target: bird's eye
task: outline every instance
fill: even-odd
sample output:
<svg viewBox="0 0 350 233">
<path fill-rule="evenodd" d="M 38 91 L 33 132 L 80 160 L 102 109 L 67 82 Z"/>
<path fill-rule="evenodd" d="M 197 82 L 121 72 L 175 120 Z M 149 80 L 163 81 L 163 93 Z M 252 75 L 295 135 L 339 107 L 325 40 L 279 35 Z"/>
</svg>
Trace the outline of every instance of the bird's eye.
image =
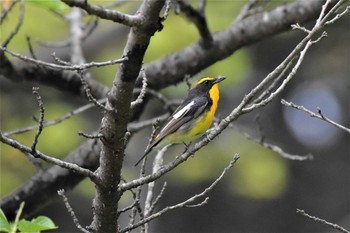
<svg viewBox="0 0 350 233">
<path fill-rule="evenodd" d="M 205 85 L 209 85 L 210 83 L 209 79 L 208 81 L 207 79 L 204 83 Z"/>
</svg>

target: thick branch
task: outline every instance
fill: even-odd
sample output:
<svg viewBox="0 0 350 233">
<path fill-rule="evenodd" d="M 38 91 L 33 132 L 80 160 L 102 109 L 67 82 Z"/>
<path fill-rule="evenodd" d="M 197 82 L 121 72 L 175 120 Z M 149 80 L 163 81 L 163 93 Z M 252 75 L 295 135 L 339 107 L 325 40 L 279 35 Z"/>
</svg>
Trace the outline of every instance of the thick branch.
<svg viewBox="0 0 350 233">
<path fill-rule="evenodd" d="M 102 143 L 103 143 L 100 158 L 100 166 L 96 174 L 99 180 L 96 186 L 96 195 L 93 202 L 94 218 L 91 227 L 95 232 L 118 232 L 118 203 L 121 193 L 115 190 L 120 181 L 121 170 L 125 153 L 127 125 L 129 120 L 129 115 L 135 81 L 139 75 L 145 53 L 149 45 L 150 39 L 159 28 L 159 14 L 163 6 L 165 1 L 144 1 L 140 7 L 139 11 L 144 17 L 144 24 L 140 27 L 131 28 L 127 43 L 124 49 L 124 56 L 128 57 L 127 61 L 121 64 L 116 75 L 110 92 L 108 93 L 105 113 L 101 123 L 101 127 L 100 132 L 103 138 Z"/>
<path fill-rule="evenodd" d="M 180 10 L 190 21 L 194 23 L 197 28 L 202 39 L 201 43 L 206 47 L 204 48 L 209 48 L 211 45 L 213 41 L 212 36 L 209 30 L 206 19 L 204 13 L 204 9 L 196 9 L 186 0 L 178 0 L 175 2 L 179 5 Z"/>
<path fill-rule="evenodd" d="M 207 50 L 201 46 L 200 42 L 187 47 L 181 51 L 164 57 L 157 61 L 145 66 L 145 70 L 148 81 L 148 87 L 157 90 L 181 82 L 186 74 L 193 75 L 220 60 L 224 59 L 232 54 L 241 47 L 246 46 L 290 28 L 290 25 L 297 23 L 303 23 L 309 20 L 316 18 L 322 7 L 323 1 L 315 1 L 301 0 L 297 2 L 283 5 L 267 12 L 251 16 L 237 22 L 227 29 L 214 35 L 214 43 L 211 48 Z M 58 89 L 76 94 L 84 94 L 79 78 L 74 72 L 64 71 L 59 71 L 45 68 L 38 69 L 37 65 L 20 62 L 13 64 L 6 59 L 1 58 L 0 69 L 0 74 L 15 81 L 20 80 L 33 81 L 56 87 Z M 108 90 L 105 86 L 91 80 L 92 84 L 89 84 L 92 90 L 92 94 L 97 98 L 101 98 L 105 97 Z M 140 74 L 137 85 L 142 87 L 142 78 Z"/>
<path fill-rule="evenodd" d="M 213 43 L 210 49 L 205 49 L 199 42 L 187 47 L 181 51 L 172 54 L 145 66 L 145 69 L 148 80 L 149 87 L 153 89 L 160 89 L 183 81 L 185 75 L 194 75 L 218 61 L 222 60 L 233 54 L 236 50 L 260 40 L 265 39 L 280 32 L 290 28 L 291 24 L 302 23 L 317 17 L 321 10 L 324 1 L 318 1 L 300 0 L 300 1 L 283 5 L 276 8 L 270 11 L 251 16 L 237 22 L 227 29 L 213 35 Z M 139 78 L 137 84 L 141 87 L 141 78 Z"/>
</svg>

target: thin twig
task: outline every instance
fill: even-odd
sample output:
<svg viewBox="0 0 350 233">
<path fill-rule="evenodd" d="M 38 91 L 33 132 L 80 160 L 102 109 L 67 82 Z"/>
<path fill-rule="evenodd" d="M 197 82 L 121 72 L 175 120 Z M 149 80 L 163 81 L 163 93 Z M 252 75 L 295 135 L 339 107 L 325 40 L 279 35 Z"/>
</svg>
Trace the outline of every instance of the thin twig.
<svg viewBox="0 0 350 233">
<path fill-rule="evenodd" d="M 269 149 L 276 153 L 282 157 L 291 160 L 300 161 L 311 160 L 314 158 L 312 154 L 302 155 L 296 155 L 285 152 L 282 148 L 276 145 L 269 143 L 266 142 L 262 136 L 260 139 L 252 137 L 252 136 L 247 133 L 236 127 L 233 127 L 236 129 L 244 136 L 248 139 L 254 142 L 259 144 L 265 148 Z"/>
<path fill-rule="evenodd" d="M 24 17 L 24 0 L 21 0 L 20 3 L 19 16 L 18 23 L 17 23 L 15 28 L 14 29 L 2 44 L 1 47 L 6 48 L 10 42 L 18 32 L 20 29 L 22 25 Z"/>
<path fill-rule="evenodd" d="M 308 34 L 309 32 L 310 34 L 310 30 L 306 29 L 307 28 L 300 26 L 297 22 L 296 24 L 292 24 L 291 26 L 292 30 L 300 30 Z"/>
<path fill-rule="evenodd" d="M 258 96 L 260 97 L 255 98 L 252 102 L 252 103 L 256 103 L 260 102 L 265 98 L 271 94 L 273 90 L 277 85 L 279 82 L 285 75 L 287 71 L 289 71 L 293 64 L 293 60 L 295 59 L 292 59 L 281 72 L 274 80 L 272 80 L 271 84 Z"/>
<path fill-rule="evenodd" d="M 328 19 L 341 7 L 342 4 L 349 0 L 340 0 L 330 9 L 328 11 L 325 15 L 325 13 L 328 7 L 328 5 L 333 1 L 331 0 L 327 0 L 325 4 L 323 5 L 322 10 L 317 20 L 316 25 L 324 26 L 328 24 L 327 23 L 328 21 L 332 21 L 332 19 Z"/>
<path fill-rule="evenodd" d="M 286 100 L 282 99 L 281 102 L 283 105 L 297 109 L 303 111 L 307 113 L 312 117 L 314 117 L 322 120 L 327 122 L 336 127 L 347 132 L 348 133 L 350 133 L 350 129 L 343 126 L 338 123 L 333 121 L 327 117 L 323 114 L 320 108 L 317 108 L 318 113 L 315 113 L 304 107 L 299 105 L 297 105 L 291 102 L 287 102 Z"/>
<path fill-rule="evenodd" d="M 120 233 L 123 233 L 144 225 L 146 223 L 154 219 L 171 210 L 177 209 L 186 207 L 192 203 L 205 196 L 221 181 L 224 176 L 228 171 L 235 163 L 239 158 L 239 154 L 235 154 L 233 159 L 229 164 L 223 171 L 219 177 L 208 187 L 203 191 L 201 193 L 197 194 L 186 200 L 182 202 L 175 205 L 166 207 L 158 212 L 146 218 L 131 226 L 129 226 L 121 230 Z"/>
<path fill-rule="evenodd" d="M 31 38 L 27 35 L 26 34 L 26 39 L 28 46 L 29 51 L 33 59 L 37 59 L 32 46 L 31 42 Z"/>
<path fill-rule="evenodd" d="M 36 156 L 36 145 L 37 147 L 39 137 L 43 129 L 44 116 L 45 110 L 42 99 L 39 93 L 39 87 L 33 87 L 32 91 L 33 93 L 36 97 L 39 107 L 39 111 L 40 115 L 39 119 L 38 130 L 34 137 L 34 139 L 31 147 L 32 153 L 31 153 L 35 158 Z"/>
<path fill-rule="evenodd" d="M 43 127 L 47 127 L 59 124 L 59 123 L 85 111 L 90 109 L 96 105 L 93 103 L 89 103 L 63 115 L 63 116 L 51 121 L 44 121 L 43 123 Z M 3 135 L 7 137 L 15 134 L 19 134 L 34 130 L 39 128 L 39 125 L 32 125 L 34 126 L 30 126 L 13 130 L 8 132 L 4 132 Z M 131 126 L 132 129 L 138 130 L 143 128 L 143 125 L 136 124 Z M 106 102 L 106 98 L 97 101 L 102 104 Z M 149 122 L 145 122 L 146 126 L 152 124 L 146 124 Z"/>
<path fill-rule="evenodd" d="M 239 13 L 234 22 L 234 23 L 238 22 L 251 15 L 254 8 L 257 4 L 260 1 L 258 0 L 248 0 L 246 4 L 242 7 Z M 259 9 L 260 11 L 262 10 L 260 9 Z M 253 12 L 256 13 L 258 12 Z"/>
<path fill-rule="evenodd" d="M 95 18 L 91 20 L 88 22 L 86 27 L 83 32 L 82 41 L 83 42 L 94 32 L 98 25 L 99 19 L 100 18 L 96 17 Z"/>
<path fill-rule="evenodd" d="M 136 192 L 133 190 L 129 190 L 131 193 L 134 200 L 134 202 L 130 205 L 120 210 L 119 209 L 117 214 L 118 216 L 130 210 L 131 210 L 131 215 L 129 215 L 130 222 L 128 223 L 132 225 L 134 222 L 136 218 L 137 211 L 142 219 L 143 215 L 142 209 L 140 204 L 140 200 L 138 196 L 138 189 Z M 121 182 L 122 180 L 125 184 L 127 181 L 124 177 L 121 177 Z"/>
<path fill-rule="evenodd" d="M 100 18 L 109 20 L 126 25 L 132 27 L 141 25 L 143 21 L 143 17 L 142 16 L 138 14 L 134 15 L 129 15 L 124 13 L 118 12 L 120 11 L 106 9 L 97 5 L 93 5 L 88 3 L 87 1 L 73 0 L 61 0 L 66 4 L 71 7 L 78 7 L 84 10 L 88 13 L 100 17 Z"/>
<path fill-rule="evenodd" d="M 133 208 L 131 210 L 131 214 L 129 222 L 129 226 L 135 225 L 134 224 L 136 220 L 136 214 L 139 213 L 140 218 L 143 219 L 144 217 L 142 209 L 140 204 L 140 200 L 141 196 L 142 188 L 140 185 L 135 192 L 131 190 L 130 190 L 133 196 L 133 197 L 135 204 Z M 145 162 L 146 162 L 145 160 L 143 164 L 141 167 L 140 173 L 140 177 L 143 177 L 145 173 Z"/>
<path fill-rule="evenodd" d="M 49 9 L 49 11 L 55 15 L 57 17 L 62 20 L 68 21 L 67 20 L 67 16 L 59 11 L 58 11 L 54 9 Z"/>
<path fill-rule="evenodd" d="M 325 32 L 326 31 L 322 32 L 321 36 L 320 36 L 316 39 L 315 40 L 311 40 L 312 45 L 313 44 L 317 43 L 322 39 L 325 37 L 327 37 L 327 33 Z"/>
<path fill-rule="evenodd" d="M 147 88 L 147 79 L 146 74 L 144 69 L 143 68 L 140 70 L 142 77 L 142 87 L 136 100 L 132 101 L 131 104 L 131 109 L 135 108 L 138 105 L 142 103 L 144 98 L 146 94 Z"/>
<path fill-rule="evenodd" d="M 153 139 L 155 138 L 157 130 L 159 126 L 159 121 L 158 118 L 152 126 L 152 131 L 151 136 L 150 136 L 148 141 L 147 148 L 149 147 L 152 142 Z M 147 154 L 145 154 L 135 163 L 134 167 L 135 167 L 142 161 L 143 161 L 141 169 L 141 172 L 144 168 L 146 163 L 147 158 Z"/>
<path fill-rule="evenodd" d="M 183 101 L 179 99 L 171 100 L 166 97 L 161 93 L 159 91 L 153 90 L 148 88 L 147 90 L 146 88 L 146 94 L 150 95 L 162 103 L 163 109 L 165 109 L 171 112 L 173 112 L 173 109 L 170 108 L 174 106 L 175 105 L 177 106 L 180 105 L 182 102 Z M 135 88 L 134 91 L 134 93 L 139 93 L 143 90 L 140 88 Z"/>
<path fill-rule="evenodd" d="M 209 47 L 213 44 L 213 39 L 209 29 L 207 23 L 204 13 L 199 10 L 195 9 L 187 0 L 177 0 L 176 2 L 181 12 L 185 15 L 187 19 L 194 23 L 197 28 L 202 39 L 203 44 L 205 47 Z"/>
<path fill-rule="evenodd" d="M 77 73 L 79 73 L 80 79 L 83 87 L 85 91 L 87 97 L 89 101 L 93 103 L 99 108 L 105 111 L 109 111 L 108 110 L 105 106 L 106 105 L 101 104 L 91 93 L 90 88 L 87 82 L 84 77 L 84 72 L 80 71 Z"/>
<path fill-rule="evenodd" d="M 324 27 L 326 22 L 332 15 L 341 5 L 344 1 L 340 0 L 329 10 L 327 14 L 324 15 L 325 6 L 327 6 L 331 0 L 327 0 L 327 2 L 323 5 L 323 9 L 314 26 L 307 35 L 295 48 L 281 64 L 273 71 L 257 86 L 256 86 L 249 95 L 252 99 L 255 95 L 255 93 L 262 89 L 268 83 L 279 75 L 294 58 L 298 56 L 298 59 L 292 70 L 284 80 L 280 86 L 266 98 L 261 101 L 257 103 L 252 104 L 249 106 L 244 108 L 243 111 L 251 111 L 258 107 L 264 106 L 269 103 L 273 99 L 284 89 L 287 84 L 294 76 L 301 64 L 308 49 L 315 43 L 325 36 L 323 33 L 317 40 L 312 40 L 312 37 L 320 31 Z"/>
<path fill-rule="evenodd" d="M 97 134 L 88 134 L 81 131 L 78 131 L 78 135 L 81 136 L 82 136 L 88 139 L 99 139 L 103 137 L 103 135 L 99 133 Z"/>
<path fill-rule="evenodd" d="M 316 25 L 319 25 L 320 24 L 322 19 L 324 18 L 326 10 L 328 7 L 328 6 L 332 0 L 327 0 L 323 6 L 322 5 L 322 9 L 316 22 Z"/>
<path fill-rule="evenodd" d="M 342 12 L 338 14 L 332 19 L 326 22 L 326 25 L 331 24 L 335 22 L 339 19 L 346 14 L 348 14 L 350 11 L 350 6 L 346 6 L 345 10 Z"/>
<path fill-rule="evenodd" d="M 36 172 L 39 173 L 43 172 L 44 171 L 43 168 L 42 161 L 39 159 L 28 153 L 24 153 L 29 160 L 34 166 L 36 168 Z"/>
<path fill-rule="evenodd" d="M 276 145 L 274 145 L 270 143 L 264 142 L 260 142 L 260 146 L 261 145 L 266 148 L 272 150 L 272 151 L 277 153 L 278 154 L 282 157 L 290 160 L 303 161 L 307 160 L 311 160 L 315 157 L 311 154 L 303 155 L 295 155 L 285 152 L 283 149 Z M 254 141 L 256 139 L 250 139 Z"/>
<path fill-rule="evenodd" d="M 166 114 L 149 119 L 139 122 L 133 122 L 128 124 L 128 130 L 131 134 L 132 133 L 136 132 L 151 125 L 153 125 L 157 123 L 158 122 L 162 122 L 166 120 L 169 116 L 169 113 L 164 113 Z"/>
<path fill-rule="evenodd" d="M 92 62 L 79 65 L 69 65 L 71 66 L 64 65 L 59 65 L 52 63 L 50 63 L 39 60 L 34 59 L 12 51 L 4 47 L 0 47 L 0 51 L 1 50 L 8 53 L 13 56 L 24 61 L 33 63 L 38 65 L 42 65 L 51 68 L 55 69 L 70 70 L 76 70 L 76 71 L 88 69 L 92 67 L 100 67 L 118 64 L 122 63 L 127 60 L 127 56 L 120 59 L 113 60 L 102 62 Z"/>
<path fill-rule="evenodd" d="M 151 182 L 148 184 L 148 188 L 145 201 L 144 213 L 144 217 L 146 218 L 151 215 L 154 208 L 155 207 L 152 208 L 153 203 L 154 205 L 153 199 L 154 195 L 153 195 L 155 184 L 155 182 Z M 165 153 L 169 147 L 169 145 L 168 145 L 159 150 L 155 157 L 153 162 L 153 166 L 152 173 L 154 173 L 158 171 L 161 167 L 163 163 L 163 157 Z M 149 227 L 147 223 L 144 225 L 146 232 L 148 232 Z"/>
<path fill-rule="evenodd" d="M 65 61 L 57 56 L 55 52 L 51 53 L 52 58 L 58 63 L 65 66 L 72 66 L 73 64 L 73 63 L 66 61 Z"/>
<path fill-rule="evenodd" d="M 286 86 L 289 82 L 289 81 L 293 79 L 299 68 L 306 54 L 306 53 L 311 46 L 312 44 L 313 43 L 309 40 L 306 44 L 303 50 L 301 51 L 298 59 L 292 70 L 283 81 L 281 85 L 273 92 L 266 98 L 257 103 L 252 104 L 247 107 L 246 107 L 242 110 L 245 112 L 249 112 L 256 108 L 264 106 L 271 102 L 281 91 L 283 91 Z"/>
<path fill-rule="evenodd" d="M 88 169 L 83 168 L 75 164 L 64 161 L 44 154 L 37 150 L 35 152 L 35 157 L 39 158 L 45 161 L 50 163 L 73 171 L 86 177 L 89 177 L 92 181 L 96 182 L 96 178 L 94 173 Z M 0 130 L 0 141 L 26 154 L 30 154 L 34 156 L 31 148 L 24 145 L 18 142 L 17 140 L 9 138 L 3 135 Z"/>
<path fill-rule="evenodd" d="M 184 82 L 186 83 L 188 91 L 191 89 L 192 85 L 190 81 L 191 76 L 187 75 L 184 77 Z"/>
<path fill-rule="evenodd" d="M 310 215 L 303 210 L 299 209 L 297 209 L 296 213 L 308 218 L 316 222 L 318 222 L 331 227 L 334 229 L 338 230 L 344 233 L 350 233 L 350 231 L 349 231 L 342 227 L 336 224 L 332 223 L 329 222 L 323 219 Z"/>
<path fill-rule="evenodd" d="M 65 190 L 63 189 L 57 191 L 58 195 L 61 196 L 64 203 L 73 220 L 74 223 L 79 230 L 85 233 L 89 233 L 91 232 L 87 230 L 80 225 L 79 221 L 76 216 L 74 211 L 71 206 L 68 200 L 68 199 L 65 194 Z"/>
<path fill-rule="evenodd" d="M 159 202 L 164 195 L 167 185 L 167 182 L 164 182 L 164 183 L 161 190 L 158 195 L 153 202 L 149 209 L 149 212 L 152 213 Z"/>
<path fill-rule="evenodd" d="M 119 216 L 124 213 L 130 210 L 136 206 L 138 202 L 134 201 L 136 202 L 134 202 L 130 205 L 125 207 L 122 209 L 118 210 L 117 216 L 118 215 Z"/>
<path fill-rule="evenodd" d="M 1 15 L 0 18 L 0 25 L 2 24 L 4 20 L 7 16 L 10 11 L 11 13 L 11 11 L 13 8 L 20 0 L 13 0 L 15 1 L 11 1 L 9 6 L 6 10 L 2 9 L 4 10 Z"/>
<path fill-rule="evenodd" d="M 193 204 L 185 205 L 186 208 L 195 208 L 200 207 L 204 205 L 208 204 L 209 198 L 210 197 L 206 197 L 203 201 L 197 204 Z"/>
</svg>

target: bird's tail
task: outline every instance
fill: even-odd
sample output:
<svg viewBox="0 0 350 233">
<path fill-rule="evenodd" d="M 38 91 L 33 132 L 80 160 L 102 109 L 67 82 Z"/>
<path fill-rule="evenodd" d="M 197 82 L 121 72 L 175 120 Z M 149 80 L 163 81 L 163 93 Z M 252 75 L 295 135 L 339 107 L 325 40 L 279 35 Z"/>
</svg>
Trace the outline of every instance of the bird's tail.
<svg viewBox="0 0 350 233">
<path fill-rule="evenodd" d="M 152 149 L 154 147 L 148 146 L 145 151 L 142 157 L 135 163 L 134 167 L 138 166 L 138 165 L 147 155 Z"/>
</svg>

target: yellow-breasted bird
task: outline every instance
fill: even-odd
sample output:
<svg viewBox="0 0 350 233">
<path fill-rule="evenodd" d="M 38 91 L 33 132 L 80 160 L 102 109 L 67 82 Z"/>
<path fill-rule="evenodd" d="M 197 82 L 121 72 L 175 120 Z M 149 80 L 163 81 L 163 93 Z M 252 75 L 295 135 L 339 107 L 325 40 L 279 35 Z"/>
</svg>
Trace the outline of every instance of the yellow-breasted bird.
<svg viewBox="0 0 350 233">
<path fill-rule="evenodd" d="M 208 77 L 200 78 L 191 88 L 186 99 L 182 103 L 168 119 L 148 145 L 143 155 L 135 165 L 136 167 L 154 147 L 163 147 L 169 144 L 183 143 L 190 142 L 200 137 L 211 125 L 218 106 L 219 96 L 219 92 L 218 83 L 226 78 L 222 76 L 216 77 L 218 78 Z"/>
</svg>

